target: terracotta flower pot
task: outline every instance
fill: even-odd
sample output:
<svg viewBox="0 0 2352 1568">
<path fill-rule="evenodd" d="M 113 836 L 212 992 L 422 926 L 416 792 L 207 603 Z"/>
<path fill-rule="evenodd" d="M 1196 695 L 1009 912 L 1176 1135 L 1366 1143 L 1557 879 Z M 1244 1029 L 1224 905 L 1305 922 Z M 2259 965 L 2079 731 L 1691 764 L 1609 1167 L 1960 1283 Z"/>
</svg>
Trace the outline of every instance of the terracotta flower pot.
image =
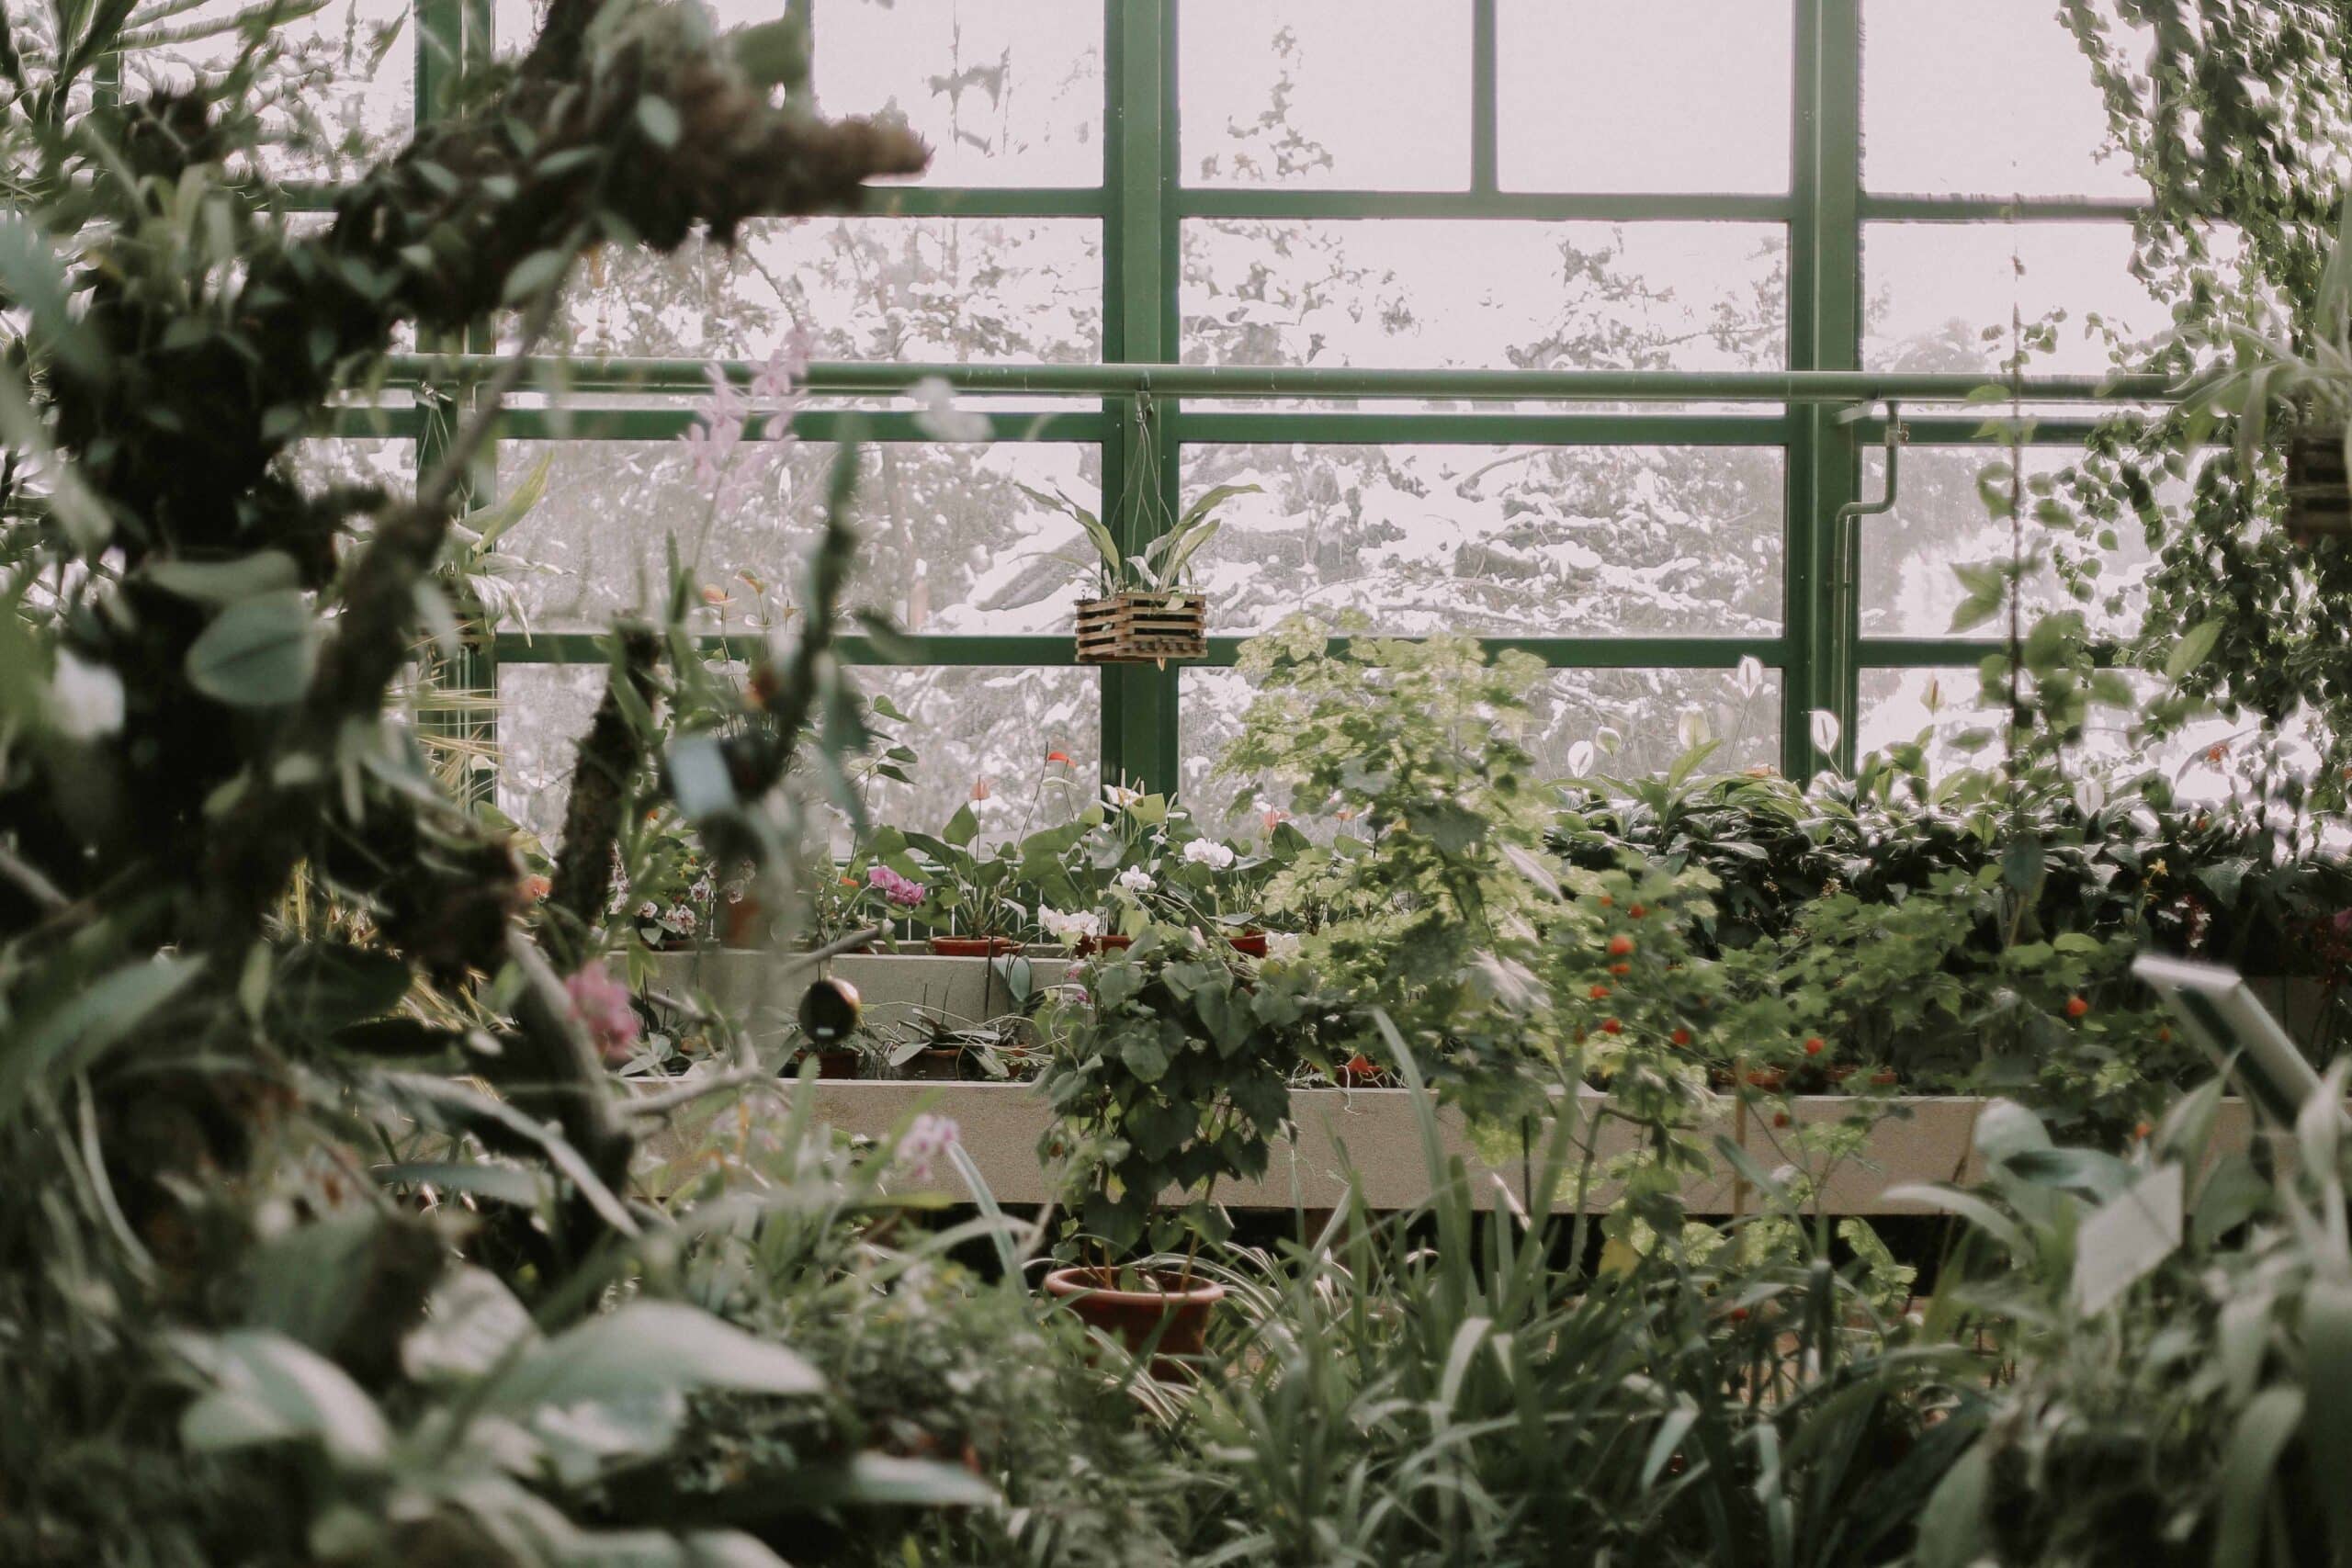
<svg viewBox="0 0 2352 1568">
<path fill-rule="evenodd" d="M 1136 1354 L 1153 1345 L 1155 1376 L 1178 1370 L 1174 1359 L 1201 1354 L 1211 1313 L 1227 1293 L 1221 1285 L 1195 1278 L 1185 1290 L 1125 1290 L 1111 1287 L 1114 1273 L 1091 1266 L 1055 1269 L 1042 1280 L 1046 1292 L 1071 1309 L 1089 1326 L 1101 1329 Z M 1160 1273 L 1153 1278 L 1172 1288 L 1178 1281 L 1174 1276 Z"/>
<path fill-rule="evenodd" d="M 858 1051 L 846 1049 L 818 1052 L 819 1068 L 818 1076 L 821 1079 L 855 1079 L 860 1077 L 861 1055 Z"/>
<path fill-rule="evenodd" d="M 1080 937 L 1075 945 L 1075 952 L 1081 956 L 1095 955 L 1106 951 L 1126 949 L 1132 945 L 1134 937 L 1117 933 L 1106 933 L 1099 935 Z"/>
<path fill-rule="evenodd" d="M 932 1081 L 955 1081 L 961 1077 L 960 1065 L 964 1052 L 956 1047 L 938 1047 L 922 1050 L 899 1066 L 899 1076 L 904 1079 Z"/>
<path fill-rule="evenodd" d="M 1242 932 L 1228 938 L 1229 944 L 1235 950 L 1248 956 L 1263 957 L 1267 955 L 1269 949 L 1268 933 L 1262 931 Z"/>
<path fill-rule="evenodd" d="M 941 936 L 935 935 L 928 939 L 929 951 L 934 955 L 966 957 L 995 957 L 1020 951 L 1020 942 L 1010 937 Z"/>
<path fill-rule="evenodd" d="M 719 908 L 720 945 L 729 949 L 757 949 L 768 946 L 772 934 L 770 924 L 761 902 L 749 893 L 732 901 L 721 901 Z"/>
</svg>

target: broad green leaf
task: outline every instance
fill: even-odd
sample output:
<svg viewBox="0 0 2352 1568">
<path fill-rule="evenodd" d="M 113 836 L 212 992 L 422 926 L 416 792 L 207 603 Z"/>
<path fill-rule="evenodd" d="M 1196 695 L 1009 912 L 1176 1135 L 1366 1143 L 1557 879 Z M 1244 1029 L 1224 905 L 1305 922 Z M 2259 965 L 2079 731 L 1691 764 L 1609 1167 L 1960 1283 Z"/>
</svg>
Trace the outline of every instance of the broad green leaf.
<svg viewBox="0 0 2352 1568">
<path fill-rule="evenodd" d="M 794 1396 L 822 1392 L 824 1380 L 805 1359 L 783 1347 L 750 1335 L 699 1309 L 664 1301 L 637 1301 L 589 1320 L 534 1348 L 498 1376 L 484 1403 L 492 1410 L 521 1416 L 541 1406 L 616 1401 L 707 1388 Z"/>
<path fill-rule="evenodd" d="M 280 706 L 299 701 L 307 688 L 316 661 L 316 628 L 312 615 L 300 592 L 288 590 L 258 594 L 233 602 L 199 634 L 186 654 L 186 673 L 191 684 L 203 694 L 229 705 L 247 707 Z"/>
<path fill-rule="evenodd" d="M 2216 1568 L 2249 1568 L 2265 1560 L 2258 1555 L 2278 1460 L 2301 1424 L 2305 1407 L 2304 1393 L 2296 1388 L 2274 1387 L 2256 1395 L 2238 1416 L 2224 1450 L 2220 1481 L 2221 1505 L 2212 1560 Z M 2330 1389 L 2330 1398 L 2341 1398 L 2341 1390 Z"/>
<path fill-rule="evenodd" d="M 268 1330 L 238 1329 L 215 1337 L 180 1336 L 178 1346 L 217 1385 L 181 1413 L 180 1440 L 198 1452 L 217 1452 L 288 1440 L 313 1439 L 342 1469 L 366 1471 L 379 1469 L 390 1456 L 390 1432 L 372 1399 L 336 1365 L 289 1337 Z"/>
<path fill-rule="evenodd" d="M 2220 621 L 2209 621 L 2199 624 L 2181 637 L 2165 659 L 2164 669 L 2167 677 L 2177 681 L 2184 677 L 2204 661 L 2216 646 L 2222 628 Z"/>
<path fill-rule="evenodd" d="M 181 597 L 209 604 L 226 604 L 258 594 L 294 589 L 300 583 L 298 567 L 290 556 L 277 550 L 266 550 L 228 560 L 209 561 L 166 559 L 152 561 L 141 573 L 154 585 Z"/>
</svg>

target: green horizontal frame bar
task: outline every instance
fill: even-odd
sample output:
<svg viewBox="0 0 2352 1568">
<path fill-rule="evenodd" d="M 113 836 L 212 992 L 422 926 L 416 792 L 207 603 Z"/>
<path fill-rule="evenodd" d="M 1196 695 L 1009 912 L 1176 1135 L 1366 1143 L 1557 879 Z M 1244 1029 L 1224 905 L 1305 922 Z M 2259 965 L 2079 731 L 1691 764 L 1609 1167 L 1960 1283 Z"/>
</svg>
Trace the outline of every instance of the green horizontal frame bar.
<svg viewBox="0 0 2352 1568">
<path fill-rule="evenodd" d="M 425 428 L 427 410 L 412 405 L 389 407 L 342 407 L 329 410 L 321 435 L 340 439 L 367 438 L 416 439 Z"/>
<path fill-rule="evenodd" d="M 1611 446 L 1772 446 L 1790 440 L 1790 421 L 1783 415 L 1569 414 L 1566 415 L 1490 413 L 1309 412 L 1203 412 L 1186 411 L 1170 419 L 1179 443 L 1370 445 L 1374 444 Z"/>
<path fill-rule="evenodd" d="M 862 209 L 842 216 L 896 218 L 1008 218 L 1102 217 L 1108 207 L 1105 194 L 1100 187 L 943 187 L 868 186 Z"/>
<path fill-rule="evenodd" d="M 1908 433 L 1907 446 L 1998 446 L 2021 439 L 2029 446 L 2080 446 L 2102 427 L 2103 421 L 2079 418 L 2038 418 L 2029 412 L 2020 430 L 2013 430 L 2007 411 L 1988 406 L 1984 414 L 1975 418 L 1905 418 L 1902 422 Z M 1857 422 L 1856 429 L 1864 445 L 1883 444 L 1886 421 L 1874 417 Z"/>
<path fill-rule="evenodd" d="M 1781 665 L 1783 644 L 1776 635 L 1729 638 L 1651 637 L 1603 638 L 1490 637 L 1480 639 L 1488 649 L 1528 651 L 1554 668 L 1652 668 L 1732 669 L 1750 656 L 1770 669 Z M 837 639 L 836 649 L 843 663 L 865 666 L 933 667 L 1090 667 L 1076 663 L 1074 637 L 1052 635 L 975 636 L 904 637 L 896 640 L 911 657 L 894 659 L 890 646 L 856 635 Z M 491 637 L 492 648 L 500 664 L 597 664 L 607 659 L 603 634 L 582 632 L 501 632 Z M 1237 664 L 1248 637 L 1209 637 L 1205 659 L 1185 662 L 1189 667 L 1228 668 Z M 760 645 L 758 635 L 699 636 L 696 646 L 705 653 L 747 652 Z M 1343 650 L 1352 639 L 1342 637 L 1329 640 L 1334 650 Z"/>
<path fill-rule="evenodd" d="M 1564 193 L 1512 192 L 1491 190 L 1399 191 L 1185 188 L 1177 198 L 1180 218 L 1313 220 L 1396 220 L 1786 222 L 1793 210 L 1792 199 L 1785 195 Z"/>
<path fill-rule="evenodd" d="M 2163 401 L 2180 397 L 2184 389 L 2160 375 L 2028 377 L 2013 388 L 1996 374 L 1836 370 L 1717 372 L 1214 366 L 1155 364 L 973 364 L 818 361 L 808 366 L 803 384 L 812 394 L 900 394 L 918 382 L 942 378 L 962 392 L 1115 397 L 1148 393 L 1183 398 L 1390 398 L 1617 402 L 1956 402 L 2017 394 L 2029 402 Z M 709 361 L 680 359 L 541 360 L 526 374 L 574 391 L 699 389 L 707 385 Z M 487 377 L 502 360 L 489 355 L 392 355 L 390 370 L 395 378 L 462 382 Z M 728 363 L 720 368 L 737 379 L 749 379 L 752 366 Z"/>
<path fill-rule="evenodd" d="M 2131 221 L 2146 215 L 2151 209 L 2147 203 L 2127 198 L 2064 197 L 2007 197 L 1989 196 L 1863 196 L 1860 199 L 1859 217 L 1864 221 L 1961 222 L 2053 222 L 2084 220 Z"/>
<path fill-rule="evenodd" d="M 1997 639 L 1936 637 L 1863 637 L 1860 644 L 1858 664 L 1864 668 L 1964 668 L 1976 666 L 1986 656 L 2005 652 L 2007 644 Z M 2090 650 L 2095 664 L 2112 667 L 2120 652 L 2113 644 L 2093 644 Z"/>
<path fill-rule="evenodd" d="M 674 439 L 701 419 L 693 409 L 682 407 L 609 409 L 508 409 L 494 428 L 494 434 L 512 439 L 652 441 Z M 872 442 L 945 444 L 922 427 L 928 416 L 908 411 L 802 411 L 792 417 L 792 434 L 816 442 L 854 439 Z M 976 442 L 1100 443 L 1111 423 L 1097 410 L 985 415 L 989 434 Z M 765 431 L 768 420 L 753 419 L 753 431 Z"/>
</svg>

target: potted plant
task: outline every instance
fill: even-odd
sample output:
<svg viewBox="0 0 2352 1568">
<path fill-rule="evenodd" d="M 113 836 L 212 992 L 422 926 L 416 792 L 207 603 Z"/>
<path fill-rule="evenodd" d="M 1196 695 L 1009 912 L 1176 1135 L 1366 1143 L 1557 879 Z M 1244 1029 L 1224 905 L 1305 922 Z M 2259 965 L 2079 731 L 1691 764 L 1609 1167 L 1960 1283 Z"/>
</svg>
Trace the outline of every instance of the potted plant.
<svg viewBox="0 0 2352 1568">
<path fill-rule="evenodd" d="M 1334 1005 L 1303 967 L 1262 972 L 1238 963 L 1228 947 L 1192 931 L 1155 925 L 1139 933 L 1129 949 L 1102 954 L 1080 976 L 1087 1000 L 1057 1006 L 1048 1019 L 1049 1058 L 1042 1082 L 1054 1119 L 1040 1145 L 1042 1158 L 1066 1158 L 1063 1183 L 1076 1230 L 1066 1242 L 1065 1265 L 1046 1276 L 1044 1290 L 1131 1349 L 1174 1357 L 1198 1354 L 1221 1287 L 1194 1271 L 1198 1245 L 1223 1239 L 1230 1227 L 1214 1195 L 1219 1180 L 1263 1175 L 1273 1138 L 1289 1125 L 1289 1084 Z"/>
<path fill-rule="evenodd" d="M 1206 653 L 1205 600 L 1193 585 L 1192 563 L 1220 525 L 1214 513 L 1234 495 L 1259 491 L 1259 485 L 1218 485 L 1202 495 L 1134 555 L 1123 550 L 1112 528 L 1091 512 L 1059 491 L 1043 492 L 1023 485 L 1024 494 L 1077 520 L 1095 553 L 1098 596 L 1080 602 L 1076 613 L 1077 660 L 1082 664 L 1150 662 L 1164 666 L 1168 659 L 1199 659 Z M 1136 487 L 1148 508 L 1156 505 L 1156 487 L 1147 480 Z"/>
<path fill-rule="evenodd" d="M 1026 913 L 1013 897 L 1021 866 L 1017 849 L 1001 843 L 984 854 L 976 845 L 979 823 L 969 804 L 960 807 L 936 836 L 886 827 L 875 830 L 870 846 L 874 862 L 867 874 L 888 901 L 935 929 L 926 941 L 932 953 L 945 956 L 993 957 L 1019 951 Z M 911 905 L 908 897 L 922 895 Z"/>
</svg>

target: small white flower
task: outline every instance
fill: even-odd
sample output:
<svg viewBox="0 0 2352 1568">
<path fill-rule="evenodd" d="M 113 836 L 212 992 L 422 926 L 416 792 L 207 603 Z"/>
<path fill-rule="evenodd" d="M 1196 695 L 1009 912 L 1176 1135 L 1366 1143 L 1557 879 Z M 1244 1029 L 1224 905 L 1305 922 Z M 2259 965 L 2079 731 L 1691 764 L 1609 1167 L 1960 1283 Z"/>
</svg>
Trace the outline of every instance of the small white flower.
<svg viewBox="0 0 2352 1568">
<path fill-rule="evenodd" d="M 93 740 L 119 732 L 123 726 L 125 707 L 124 690 L 119 677 L 108 667 L 86 661 L 68 651 L 60 650 L 50 694 L 52 721 L 59 732 L 75 740 Z"/>
<path fill-rule="evenodd" d="M 1582 776 L 1589 773 L 1596 760 L 1596 751 L 1593 745 L 1587 741 L 1578 741 L 1570 748 L 1567 757 L 1568 770 L 1572 775 Z"/>
<path fill-rule="evenodd" d="M 2107 801 L 2106 791 L 2098 780 L 2086 778 L 2077 784 L 2074 792 L 2074 799 L 2077 807 L 2086 817 L 2096 816 L 2103 807 Z"/>
<path fill-rule="evenodd" d="M 914 416 L 914 423 L 922 433 L 938 440 L 951 442 L 978 442 L 989 439 L 992 425 L 985 414 L 956 408 L 953 389 L 946 380 L 936 377 L 921 379 L 909 389 L 909 396 L 923 403 L 923 409 Z"/>
<path fill-rule="evenodd" d="M 1099 936 L 1102 931 L 1100 916 L 1091 911 L 1065 913 L 1041 904 L 1037 912 L 1038 925 L 1050 939 L 1067 945 L 1074 945 L 1081 940 Z"/>
<path fill-rule="evenodd" d="M 1734 677 L 1736 689 L 1744 699 L 1753 699 L 1763 688 L 1765 682 L 1764 667 L 1758 659 L 1752 655 L 1742 657 L 1736 669 Z"/>
<path fill-rule="evenodd" d="M 1613 755 L 1622 743 L 1622 735 L 1612 728 L 1603 727 L 1595 733 L 1595 743 L 1603 755 Z"/>
<path fill-rule="evenodd" d="M 660 910 L 658 906 L 652 899 L 645 899 L 639 904 L 636 913 L 638 919 L 650 920 L 659 918 Z"/>
<path fill-rule="evenodd" d="M 1299 957 L 1302 947 L 1302 939 L 1297 933 L 1272 932 L 1267 935 L 1267 955 L 1271 960 L 1292 961 Z"/>
<path fill-rule="evenodd" d="M 1678 718 L 1677 732 L 1679 744 L 1686 750 L 1697 747 L 1707 741 L 1711 736 L 1711 727 L 1703 710 L 1694 705 L 1683 709 Z"/>
<path fill-rule="evenodd" d="M 1183 859 L 1190 863 L 1205 865 L 1218 871 L 1229 868 L 1236 861 L 1235 852 L 1223 843 L 1203 839 L 1188 841 L 1182 852 Z"/>
<path fill-rule="evenodd" d="M 1140 867 L 1128 867 L 1120 872 L 1115 880 L 1118 886 L 1131 893 L 1141 894 L 1150 891 L 1155 885 L 1152 876 Z"/>
<path fill-rule="evenodd" d="M 1103 791 L 1103 798 L 1105 805 L 1114 810 L 1124 810 L 1139 802 L 1143 797 L 1140 791 L 1114 784 L 1105 784 Z"/>
<path fill-rule="evenodd" d="M 1815 750 L 1825 753 L 1834 751 L 1838 744 L 1841 731 L 1837 716 L 1828 710 L 1817 709 L 1812 711 L 1810 721 L 1810 735 Z"/>
</svg>

